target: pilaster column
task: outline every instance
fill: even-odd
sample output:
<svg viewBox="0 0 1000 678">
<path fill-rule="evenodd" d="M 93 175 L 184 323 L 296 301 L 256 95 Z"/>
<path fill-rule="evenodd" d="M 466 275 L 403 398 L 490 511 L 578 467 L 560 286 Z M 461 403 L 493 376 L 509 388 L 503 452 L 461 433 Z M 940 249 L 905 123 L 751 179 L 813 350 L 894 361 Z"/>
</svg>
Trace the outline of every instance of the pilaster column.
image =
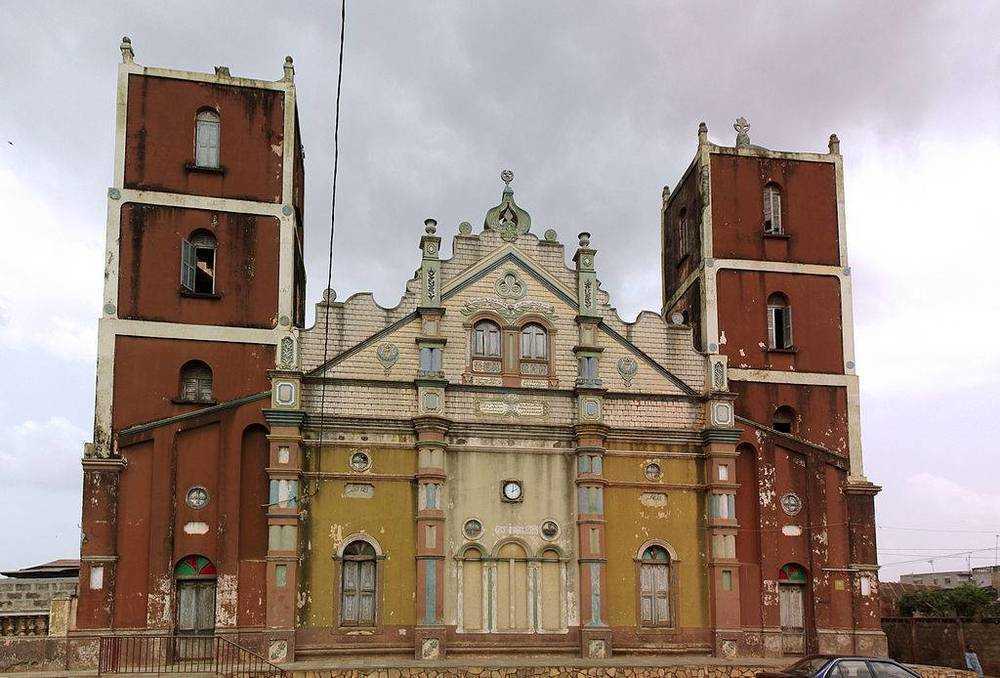
<svg viewBox="0 0 1000 678">
<path fill-rule="evenodd" d="M 442 658 L 445 653 L 445 629 L 443 622 L 445 568 L 444 535 L 445 529 L 444 496 L 447 477 L 445 468 L 446 436 L 450 421 L 434 414 L 422 414 L 414 420 L 417 437 L 418 468 L 416 476 L 417 489 L 416 536 L 416 610 L 417 622 L 415 652 L 416 658 L 431 659 Z M 422 385 L 417 388 L 431 394 L 436 385 Z"/>
<path fill-rule="evenodd" d="M 300 514 L 300 492 L 302 476 L 302 428 L 306 414 L 301 408 L 301 372 L 289 369 L 278 369 L 270 372 L 272 383 L 272 407 L 263 411 L 270 428 L 268 465 L 269 495 L 266 511 L 268 530 L 267 569 L 265 621 L 270 633 L 268 655 L 273 661 L 285 661 L 294 656 L 294 639 L 298 570 L 298 549 Z"/>
<path fill-rule="evenodd" d="M 707 532 L 708 540 L 707 564 L 709 576 L 710 608 L 716 656 L 732 657 L 737 654 L 742 636 L 740 610 L 740 566 L 736 556 L 735 540 L 739 526 L 736 510 L 736 493 L 740 482 L 736 475 L 737 445 L 742 433 L 735 425 L 733 402 L 736 396 L 727 390 L 726 356 L 710 354 L 705 418 L 708 425 L 702 431 L 702 443 L 706 458 L 705 467 Z"/>
<path fill-rule="evenodd" d="M 874 499 L 882 488 L 869 482 L 848 482 L 842 487 L 847 503 L 849 526 L 847 533 L 850 541 L 850 579 L 854 628 L 854 653 L 872 656 L 884 656 L 887 651 L 887 642 L 881 626 L 874 504 Z"/>
<path fill-rule="evenodd" d="M 78 613 L 81 627 L 90 629 L 111 628 L 113 621 L 118 556 L 117 551 L 117 503 L 120 475 L 125 466 L 124 460 L 120 458 L 99 458 L 94 456 L 94 445 L 87 444 L 82 462 L 83 470 L 83 515 Z"/>
<path fill-rule="evenodd" d="M 418 415 L 414 420 L 418 461 L 417 482 L 416 543 L 416 604 L 415 657 L 419 659 L 437 659 L 445 656 L 445 628 L 443 622 L 445 568 L 444 552 L 445 530 L 444 498 L 446 478 L 445 459 L 449 421 L 444 417 L 447 380 L 442 369 L 446 339 L 441 331 L 441 323 L 445 310 L 441 305 L 440 238 L 436 236 L 436 221 L 428 218 L 425 222 L 425 235 L 421 237 L 420 303 L 417 309 L 421 324 L 420 333 L 416 339 L 420 355 L 416 386 Z"/>
</svg>

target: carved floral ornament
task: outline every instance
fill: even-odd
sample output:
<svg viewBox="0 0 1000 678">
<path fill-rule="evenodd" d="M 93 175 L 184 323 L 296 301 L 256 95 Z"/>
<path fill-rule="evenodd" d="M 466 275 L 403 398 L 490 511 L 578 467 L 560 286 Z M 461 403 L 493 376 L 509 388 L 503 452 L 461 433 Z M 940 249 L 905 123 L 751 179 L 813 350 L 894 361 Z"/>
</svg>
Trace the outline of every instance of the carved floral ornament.
<svg viewBox="0 0 1000 678">
<path fill-rule="evenodd" d="M 527 288 L 522 278 L 513 270 L 507 270 L 499 277 L 495 283 L 495 290 L 497 295 L 502 298 L 514 300 L 522 299 L 527 294 Z"/>
<path fill-rule="evenodd" d="M 505 319 L 512 322 L 524 315 L 530 313 L 538 314 L 550 319 L 555 319 L 555 311 L 552 305 L 530 300 L 514 302 L 506 302 L 492 298 L 477 298 L 467 301 L 460 310 L 461 315 L 469 316 L 481 311 L 493 311 Z"/>
<path fill-rule="evenodd" d="M 626 356 L 619 359 L 617 363 L 617 369 L 626 387 L 629 387 L 638 370 L 638 364 L 634 359 L 628 356 Z"/>
<path fill-rule="evenodd" d="M 295 349 L 294 340 L 289 336 L 281 338 L 280 347 L 280 363 L 282 368 L 290 368 L 294 366 L 295 362 Z"/>
<path fill-rule="evenodd" d="M 383 368 L 386 375 L 388 375 L 391 369 L 397 361 L 399 356 L 399 348 L 394 344 L 386 342 L 379 345 L 376 351 L 376 356 Z"/>
<path fill-rule="evenodd" d="M 795 516 L 802 510 L 803 506 L 801 498 L 793 492 L 788 492 L 781 496 L 779 501 L 783 511 L 789 516 Z"/>
</svg>

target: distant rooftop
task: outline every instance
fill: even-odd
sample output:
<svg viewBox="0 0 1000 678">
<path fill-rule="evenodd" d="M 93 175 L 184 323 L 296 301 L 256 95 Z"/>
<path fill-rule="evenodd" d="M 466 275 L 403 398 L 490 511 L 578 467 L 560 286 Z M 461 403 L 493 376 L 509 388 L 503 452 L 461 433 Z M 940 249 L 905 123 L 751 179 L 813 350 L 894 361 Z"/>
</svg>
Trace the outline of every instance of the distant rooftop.
<svg viewBox="0 0 1000 678">
<path fill-rule="evenodd" d="M 78 576 L 81 562 L 77 559 L 58 559 L 46 563 L 12 571 L 0 572 L 0 575 L 12 578 L 44 578 L 67 577 L 74 577 Z"/>
</svg>

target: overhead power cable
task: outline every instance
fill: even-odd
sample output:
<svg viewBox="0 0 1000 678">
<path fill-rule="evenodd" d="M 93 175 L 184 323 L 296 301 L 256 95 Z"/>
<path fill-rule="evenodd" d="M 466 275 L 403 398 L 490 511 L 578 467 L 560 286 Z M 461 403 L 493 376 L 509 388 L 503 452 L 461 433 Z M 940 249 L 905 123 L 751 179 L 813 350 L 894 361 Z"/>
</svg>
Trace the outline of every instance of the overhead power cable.
<svg viewBox="0 0 1000 678">
<path fill-rule="evenodd" d="M 328 264 L 325 290 L 330 290 L 332 285 L 332 271 L 334 251 L 335 227 L 337 196 L 337 184 L 339 168 L 339 126 L 343 72 L 346 19 L 346 0 L 341 0 L 341 25 L 339 45 L 337 84 L 335 103 L 334 136 L 334 148 L 330 226 L 328 250 Z M 322 365 L 326 365 L 329 355 L 330 328 L 329 323 L 330 307 L 333 301 L 332 295 L 324 294 L 324 329 L 323 358 Z M 321 379 L 319 415 L 320 414 L 319 438 L 321 447 L 325 436 L 325 430 L 327 418 L 325 413 L 326 405 L 325 395 L 327 380 Z"/>
</svg>

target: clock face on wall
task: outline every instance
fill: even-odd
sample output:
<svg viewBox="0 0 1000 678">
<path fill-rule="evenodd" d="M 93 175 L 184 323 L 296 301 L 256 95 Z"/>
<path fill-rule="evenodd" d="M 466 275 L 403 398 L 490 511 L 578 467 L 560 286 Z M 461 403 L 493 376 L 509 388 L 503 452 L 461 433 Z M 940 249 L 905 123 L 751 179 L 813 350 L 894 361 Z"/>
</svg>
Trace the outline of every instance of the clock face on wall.
<svg viewBox="0 0 1000 678">
<path fill-rule="evenodd" d="M 505 481 L 502 485 L 502 496 L 507 501 L 520 501 L 522 496 L 522 488 L 520 482 L 510 480 L 512 481 Z"/>
</svg>

